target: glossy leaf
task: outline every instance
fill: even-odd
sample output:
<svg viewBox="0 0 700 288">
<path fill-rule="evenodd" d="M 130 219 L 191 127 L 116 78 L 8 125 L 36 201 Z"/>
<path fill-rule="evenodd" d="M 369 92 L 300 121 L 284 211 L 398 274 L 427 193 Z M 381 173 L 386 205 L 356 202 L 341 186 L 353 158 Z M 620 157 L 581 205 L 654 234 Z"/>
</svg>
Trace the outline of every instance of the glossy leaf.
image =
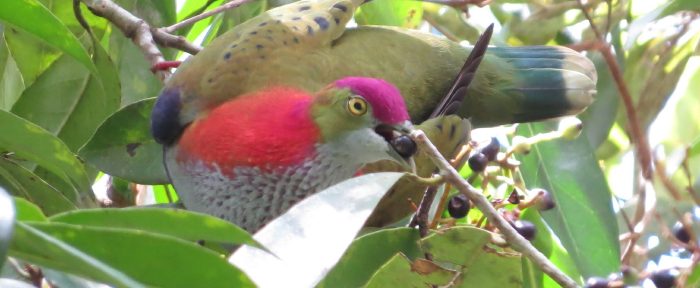
<svg viewBox="0 0 700 288">
<path fill-rule="evenodd" d="M 150 115 L 155 99 L 151 98 L 137 102 L 123 108 L 112 115 L 101 125 L 85 146 L 80 149 L 79 153 L 88 163 L 109 174 L 135 182 L 145 184 L 161 184 L 169 182 L 163 166 L 162 153 L 162 146 L 156 143 L 150 133 Z"/>
<path fill-rule="evenodd" d="M 423 18 L 426 20 L 449 39 L 466 40 L 473 43 L 477 40 L 480 35 L 479 31 L 464 21 L 462 14 L 458 9 L 447 6 L 430 3 L 423 3 Z"/>
<path fill-rule="evenodd" d="M 520 215 L 520 219 L 529 221 L 535 225 L 537 231 L 534 238 L 530 243 L 541 252 L 558 268 L 563 272 L 576 281 L 582 278 L 576 267 L 574 262 L 558 241 L 556 237 L 546 225 L 543 220 L 539 211 L 533 208 L 529 208 L 524 210 Z M 543 273 L 540 269 L 532 264 L 529 259 L 522 258 L 523 272 L 523 277 L 524 287 L 558 287 L 559 285 L 547 275 Z"/>
<path fill-rule="evenodd" d="M 347 250 L 341 259 L 317 287 L 359 287 L 365 284 L 375 272 L 385 263 L 398 253 L 408 256 L 408 258 L 413 259 L 422 255 L 418 246 L 419 234 L 417 230 L 412 228 L 397 228 L 382 230 L 364 235 L 356 239 Z"/>
<path fill-rule="evenodd" d="M 587 139 L 580 137 L 572 141 L 558 140 L 548 141 L 533 145 L 531 153 L 519 158 L 522 162 L 521 169 L 526 184 L 530 187 L 540 187 L 550 192 L 556 204 L 554 209 L 542 212 L 542 216 L 558 237 L 575 262 L 578 269 L 584 277 L 607 275 L 619 269 L 620 250 L 618 240 L 619 233 L 611 203 L 612 195 Z M 519 134 L 529 137 L 539 133 L 556 130 L 555 123 L 548 123 L 519 125 Z"/>
<path fill-rule="evenodd" d="M 0 20 L 3 20 L 32 34 L 76 59 L 90 71 L 96 74 L 97 70 L 90 59 L 88 53 L 78 40 L 62 22 L 37 0 L 16 0 L 14 1 L 6 1 L 0 11 Z"/>
<path fill-rule="evenodd" d="M 441 286 L 446 286 L 453 280 L 457 272 L 443 268 L 436 264 L 430 261 L 422 259 L 416 259 L 413 263 L 405 256 L 401 254 L 397 254 L 383 265 L 364 287 L 423 287 L 432 285 Z"/>
<path fill-rule="evenodd" d="M 21 73 L 14 58 L 11 54 L 9 48 L 5 42 L 5 32 L 8 28 L 0 26 L 0 109 L 5 110 L 9 110 L 19 97 L 25 88 L 24 81 Z"/>
<path fill-rule="evenodd" d="M 190 211 L 177 209 L 153 208 L 115 208 L 111 209 L 96 209 L 73 211 L 56 215 L 50 218 L 51 221 L 85 226 L 120 228 L 142 230 L 171 236 L 195 242 L 199 240 L 230 244 L 245 244 L 257 247 L 263 247 L 253 240 L 252 236 L 244 230 L 224 220 L 208 215 Z"/>
<path fill-rule="evenodd" d="M 600 146 L 607 138 L 611 128 L 615 122 L 617 113 L 620 103 L 620 98 L 617 87 L 607 66 L 600 54 L 596 53 L 591 56 L 593 62 L 597 70 L 598 80 L 596 87 L 597 92 L 593 103 L 579 117 L 584 124 L 585 128 L 581 134 L 588 139 L 590 144 L 594 149 Z"/>
<path fill-rule="evenodd" d="M 520 254 L 510 251 L 499 249 L 489 244 L 492 236 L 491 232 L 470 226 L 456 226 L 428 236 L 421 241 L 421 246 L 425 252 L 432 253 L 436 262 L 445 262 L 460 266 L 462 272 L 458 278 L 454 280 L 456 287 L 471 287 L 475 283 L 479 283 L 479 287 L 514 287 L 522 285 L 521 265 Z"/>
<path fill-rule="evenodd" d="M 628 29 L 627 42 L 625 45 L 625 49 L 630 49 L 639 36 L 650 23 L 661 18 L 683 10 L 694 11 L 700 11 L 700 3 L 694 0 L 670 0 L 643 16 L 638 18 L 631 23 Z"/>
<path fill-rule="evenodd" d="M 274 255 L 244 245 L 228 260 L 247 273 L 257 285 L 269 287 L 310 287 L 319 282 L 338 261 L 381 198 L 404 174 L 388 172 L 369 174 L 347 180 L 323 190 L 293 206 L 286 213 L 269 223 L 253 237 L 271 251 Z"/>
<path fill-rule="evenodd" d="M 15 227 L 15 234 L 11 243 L 10 256 L 45 267 L 64 271 L 121 287 L 145 287 L 144 285 L 135 281 L 119 271 L 109 266 L 92 256 L 58 239 L 23 222 L 18 222 Z"/>
<path fill-rule="evenodd" d="M 122 33 L 111 33 L 109 41 L 109 54 L 114 60 L 119 73 L 119 78 L 121 82 L 121 105 L 122 107 L 143 99 L 157 96 L 162 87 L 162 82 L 150 71 L 151 65 L 144 57 L 143 52 L 128 38 Z M 144 20 L 154 27 L 160 27 L 167 26 L 174 23 L 176 19 L 175 4 L 174 0 L 151 1 L 145 0 L 121 0 L 117 2 L 125 9 Z M 175 60 L 176 51 L 173 49 L 161 49 L 166 60 Z"/>
<path fill-rule="evenodd" d="M 42 222 L 47 220 L 46 216 L 44 215 L 39 207 L 28 201 L 22 198 L 14 197 L 14 204 L 16 211 L 16 215 L 17 221 L 42 221 Z"/>
<path fill-rule="evenodd" d="M 75 151 L 86 142 L 102 121 L 119 107 L 119 84 L 116 71 L 104 50 L 99 47 L 95 55 L 95 60 L 100 74 L 93 75 L 79 63 L 67 56 L 63 56 L 53 63 L 22 95 L 13 108 L 12 112 L 42 127 L 63 140 L 71 150 Z"/>
<path fill-rule="evenodd" d="M 209 287 L 252 287 L 251 283 L 241 271 L 230 265 L 219 255 L 196 244 L 168 236 L 140 231 L 110 228 L 102 228 L 55 223 L 32 223 L 29 231 L 38 231 L 40 236 L 49 236 L 64 245 L 77 248 L 87 256 L 123 273 L 124 276 L 149 286 L 172 287 L 195 287 L 207 282 Z M 39 258 L 48 258 L 54 256 L 51 251 L 37 250 L 42 247 L 30 243 L 20 243 L 13 241 L 12 251 L 20 250 L 14 247 L 20 246 L 23 253 L 21 255 L 31 262 Z M 71 268 L 84 271 L 94 269 L 93 263 L 72 263 Z M 104 281 L 91 274 L 77 274 L 95 280 Z M 64 265 L 55 268 L 56 262 L 47 267 L 68 271 Z M 75 252 L 65 251 L 75 257 Z"/>
<path fill-rule="evenodd" d="M 13 279 L 7 278 L 0 278 L 0 287 L 9 288 L 34 288 L 35 286 L 30 284 Z"/>
<path fill-rule="evenodd" d="M 407 1 L 375 1 L 366 3 L 359 8 L 355 14 L 355 19 L 359 25 L 380 25 L 395 26 L 409 28 L 415 28 L 421 23 L 423 11 L 422 4 L 418 1 L 409 0 Z"/>
<path fill-rule="evenodd" d="M 75 187 L 75 194 L 71 195 L 66 195 L 71 201 L 80 202 L 83 200 L 79 194 L 90 195 L 91 189 L 89 181 L 83 165 L 63 142 L 42 128 L 19 117 L 9 112 L 0 110 L 0 123 L 3 123 L 3 132 L 0 136 L 0 147 L 8 151 L 12 151 L 19 157 L 26 159 L 39 165 L 47 169 L 59 177 L 67 183 L 69 183 Z"/>
<path fill-rule="evenodd" d="M 7 25 L 4 30 L 5 40 L 10 54 L 14 60 L 20 73 L 25 86 L 31 85 L 36 79 L 42 73 L 62 54 L 60 50 L 56 49 L 30 33 L 24 31 Z"/>
<path fill-rule="evenodd" d="M 16 216 L 16 213 L 13 198 L 0 186 L 0 267 L 3 267 L 7 254 L 10 242 L 12 238 L 13 234 L 13 228 Z"/>
<path fill-rule="evenodd" d="M 22 197 L 30 201 L 41 208 L 46 215 L 52 215 L 58 213 L 76 209 L 76 206 L 64 195 L 32 172 L 18 164 L 7 159 L 0 159 L 0 184 L 7 188 L 13 195 Z"/>
</svg>

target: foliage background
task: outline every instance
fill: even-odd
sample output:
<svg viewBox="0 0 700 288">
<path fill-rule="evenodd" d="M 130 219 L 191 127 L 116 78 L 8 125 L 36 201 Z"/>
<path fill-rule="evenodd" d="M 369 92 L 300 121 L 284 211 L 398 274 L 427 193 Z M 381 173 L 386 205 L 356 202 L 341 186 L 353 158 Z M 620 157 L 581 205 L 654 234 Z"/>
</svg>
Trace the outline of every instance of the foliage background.
<svg viewBox="0 0 700 288">
<path fill-rule="evenodd" d="M 106 191 L 113 206 L 129 206 L 151 202 L 138 198 L 148 195 L 161 204 L 173 199 L 165 186 L 134 185 L 166 183 L 158 158 L 160 150 L 146 130 L 152 101 L 163 85 L 140 49 L 118 29 L 86 8 L 92 1 L 79 6 L 93 34 L 88 34 L 76 19 L 71 1 L 37 0 L 13 0 L 0 3 L 0 185 L 13 195 L 17 213 L 14 221 L 9 209 L 0 209 L 0 260 L 8 250 L 11 260 L 5 261 L 2 276 L 32 283 L 45 277 L 60 286 L 83 286 L 89 283 L 73 274 L 118 286 L 185 286 L 206 283 L 251 284 L 241 271 L 222 260 L 216 247 L 203 248 L 192 242 L 200 239 L 229 243 L 253 243 L 247 234 L 226 223 L 192 213 L 133 209 L 68 211 L 99 207 L 107 195 L 95 198 L 93 188 Z M 523 177 L 529 187 L 543 187 L 555 193 L 558 207 L 554 212 L 525 211 L 522 217 L 538 224 L 540 233 L 533 243 L 561 269 L 579 281 L 592 276 L 604 277 L 621 271 L 622 265 L 649 272 L 671 268 L 680 269 L 687 286 L 698 285 L 697 244 L 683 245 L 671 236 L 670 227 L 681 218 L 693 226 L 700 187 L 700 112 L 699 2 L 692 0 L 658 1 L 588 1 L 583 4 L 592 17 L 589 22 L 577 1 L 555 0 L 494 0 L 482 9 L 469 5 L 469 18 L 457 9 L 439 4 L 404 1 L 376 0 L 356 15 L 356 23 L 404 26 L 441 34 L 455 41 L 473 42 L 491 21 L 497 26 L 492 45 L 566 45 L 586 52 L 599 70 L 597 101 L 581 116 L 585 127 L 581 137 L 571 142 L 557 140 L 535 145 L 533 154 L 521 157 Z M 384 263 L 403 265 L 397 251 L 412 259 L 420 255 L 415 233 L 397 228 L 357 240 L 337 269 L 324 283 L 381 284 L 384 278 L 405 270 L 376 271 Z M 173 1 L 120 0 L 115 2 L 153 27 L 164 27 L 220 5 L 222 1 Z M 203 46 L 226 30 L 266 10 L 293 1 L 257 0 L 176 31 L 178 35 Z M 524 260 L 520 266 L 481 259 L 484 275 L 495 276 L 509 266 L 527 287 L 552 287 L 556 285 Z M 654 172 L 649 179 L 642 177 L 635 152 L 637 137 L 630 129 L 630 121 L 637 122 L 651 142 Z M 605 42 L 611 45 L 624 81 L 616 81 L 603 57 L 590 21 L 603 33 Z M 527 136 L 557 129 L 550 123 L 519 125 L 517 134 Z M 618 83 L 627 86 L 638 120 L 630 120 L 620 96 Z M 184 53 L 172 48 L 162 48 L 164 59 L 183 58 Z M 383 249 L 386 253 L 366 253 L 373 243 L 397 243 Z M 478 238 L 479 231 L 459 230 L 452 233 Z M 453 250 L 473 246 L 463 243 L 442 243 Z M 417 280 L 440 284 L 444 276 Z M 37 264 L 44 269 L 22 266 L 24 261 Z M 450 263 L 464 264 L 463 259 L 448 259 Z M 123 178 L 103 177 L 102 172 Z M 438 236 L 426 240 L 441 243 Z"/>
</svg>

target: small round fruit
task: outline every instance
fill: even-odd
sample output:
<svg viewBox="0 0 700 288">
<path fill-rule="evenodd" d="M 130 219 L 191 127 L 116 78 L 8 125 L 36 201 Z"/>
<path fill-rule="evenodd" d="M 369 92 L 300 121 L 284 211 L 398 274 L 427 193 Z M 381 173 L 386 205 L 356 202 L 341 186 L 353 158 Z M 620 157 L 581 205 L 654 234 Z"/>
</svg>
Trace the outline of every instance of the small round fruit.
<svg viewBox="0 0 700 288">
<path fill-rule="evenodd" d="M 417 150 L 417 145 L 409 136 L 405 135 L 400 136 L 392 139 L 391 141 L 391 145 L 396 151 L 399 155 L 405 158 L 409 158 L 415 154 Z"/>
<path fill-rule="evenodd" d="M 561 134 L 563 138 L 570 140 L 576 139 L 581 133 L 583 128 L 583 124 L 579 118 L 573 117 L 566 117 L 561 120 L 559 124 L 558 130 Z"/>
<path fill-rule="evenodd" d="M 609 280 L 605 279 L 606 278 L 594 277 L 590 277 L 592 278 L 588 278 L 586 282 L 584 287 L 587 288 L 605 288 L 609 287 Z"/>
<path fill-rule="evenodd" d="M 485 146 L 479 151 L 486 156 L 489 161 L 493 161 L 497 159 L 496 158 L 501 146 L 497 138 L 493 137 L 492 136 L 491 140 L 488 145 Z"/>
<path fill-rule="evenodd" d="M 520 197 L 515 189 L 513 189 L 513 190 L 507 199 L 508 202 L 512 204 L 519 204 L 521 199 L 520 198 Z"/>
<path fill-rule="evenodd" d="M 673 233 L 674 236 L 680 241 L 686 244 L 690 242 L 691 238 L 691 236 L 686 230 L 681 222 L 676 222 L 672 229 Z"/>
<path fill-rule="evenodd" d="M 476 153 L 471 156 L 468 160 L 468 164 L 472 171 L 479 173 L 485 170 L 489 160 L 488 159 L 483 153 Z"/>
<path fill-rule="evenodd" d="M 512 223 L 512 225 L 514 228 L 521 236 L 527 240 L 533 240 L 536 234 L 536 228 L 534 224 L 528 221 L 524 220 L 517 220 Z"/>
<path fill-rule="evenodd" d="M 511 148 L 514 153 L 524 154 L 528 154 L 531 151 L 532 145 L 530 142 L 530 139 L 527 138 L 519 135 L 517 135 L 513 137 L 512 142 L 512 148 Z"/>
<path fill-rule="evenodd" d="M 449 200 L 447 209 L 451 217 L 458 219 L 463 218 L 467 215 L 470 209 L 470 203 L 466 196 L 462 194 L 456 194 Z"/>
<path fill-rule="evenodd" d="M 540 188 L 537 188 L 530 191 L 542 195 L 538 204 L 537 203 L 537 208 L 541 211 L 546 211 L 554 208 L 556 205 L 553 198 L 552 194 L 548 191 Z"/>
<path fill-rule="evenodd" d="M 661 271 L 656 271 L 651 274 L 650 279 L 654 284 L 658 288 L 670 288 L 676 286 L 676 279 L 679 273 L 675 270 L 659 270 Z"/>
</svg>

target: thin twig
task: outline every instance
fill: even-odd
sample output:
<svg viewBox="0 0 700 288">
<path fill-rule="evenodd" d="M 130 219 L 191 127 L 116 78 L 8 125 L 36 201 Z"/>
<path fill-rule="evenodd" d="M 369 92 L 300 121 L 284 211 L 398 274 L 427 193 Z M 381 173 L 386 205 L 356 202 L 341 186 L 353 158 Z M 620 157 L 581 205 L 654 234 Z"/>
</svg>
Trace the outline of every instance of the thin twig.
<svg viewBox="0 0 700 288">
<path fill-rule="evenodd" d="M 635 144 L 636 150 L 636 154 L 641 170 L 645 182 L 652 182 L 653 178 L 652 153 L 646 135 L 640 126 L 639 121 L 630 92 L 624 80 L 623 75 L 615 57 L 612 52 L 612 48 L 610 44 L 605 41 L 605 37 L 596 26 L 591 16 L 581 0 L 577 0 L 581 10 L 585 17 L 588 21 L 599 43 L 598 50 L 602 55 L 609 69 L 620 94 L 627 116 L 631 137 L 631 141 Z M 645 183 L 642 182 L 638 197 L 637 207 L 635 215 L 635 227 L 643 222 L 646 217 L 646 194 Z M 639 231 L 632 231 L 630 240 L 621 258 L 622 263 L 625 264 L 631 259 L 631 255 L 643 229 L 639 229 Z"/>
<path fill-rule="evenodd" d="M 429 216 L 430 208 L 435 197 L 437 193 L 438 186 L 432 186 L 427 187 L 420 204 L 418 210 L 411 221 L 408 227 L 413 227 L 417 225 L 419 230 L 419 234 L 421 238 L 426 237 L 430 228 L 429 225 Z M 431 253 L 426 252 L 424 257 L 428 260 L 432 261 L 433 257 Z"/>
<path fill-rule="evenodd" d="M 193 24 L 203 19 L 207 18 L 225 11 L 239 6 L 251 1 L 253 0 L 233 0 L 207 12 L 202 13 L 186 19 L 180 22 L 174 24 L 170 26 L 157 29 L 163 32 L 168 34 Z"/>
<path fill-rule="evenodd" d="M 648 181 L 652 181 L 652 154 L 645 134 L 640 127 L 638 118 L 631 95 L 624 80 L 623 75 L 615 57 L 612 52 L 610 44 L 606 42 L 604 36 L 597 27 L 581 0 L 577 0 L 580 6 L 582 12 L 588 21 L 598 41 L 602 44 L 598 50 L 602 54 L 611 73 L 621 96 L 629 122 L 632 143 L 636 143 L 637 153 L 643 177 Z"/>
<path fill-rule="evenodd" d="M 459 174 L 439 152 L 422 131 L 416 130 L 410 134 L 418 146 L 418 147 L 428 155 L 440 170 L 445 180 L 456 188 L 467 197 L 479 208 L 489 221 L 503 233 L 506 240 L 514 249 L 524 255 L 545 273 L 558 283 L 564 287 L 577 287 L 577 283 L 560 270 L 552 263 L 528 241 L 518 234 L 515 230 L 494 208 L 481 192 L 462 179 Z"/>
<path fill-rule="evenodd" d="M 131 13 L 110 0 L 82 0 L 93 14 L 107 19 L 108 20 L 134 42 L 135 45 L 140 48 L 148 61 L 153 66 L 161 62 L 165 61 L 164 56 L 156 44 L 157 43 L 167 47 L 171 47 L 193 54 L 199 52 L 201 48 L 186 41 L 183 37 L 170 34 L 151 28 L 147 22 Z M 161 80 L 165 79 L 170 76 L 170 71 L 159 71 L 158 75 Z"/>
</svg>

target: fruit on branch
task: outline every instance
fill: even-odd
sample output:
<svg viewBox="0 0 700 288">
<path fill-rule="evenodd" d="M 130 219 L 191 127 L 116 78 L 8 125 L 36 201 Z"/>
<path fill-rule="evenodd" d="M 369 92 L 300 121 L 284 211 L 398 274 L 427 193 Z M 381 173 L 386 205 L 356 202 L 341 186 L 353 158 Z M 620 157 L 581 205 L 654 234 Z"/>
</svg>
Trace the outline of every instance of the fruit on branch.
<svg viewBox="0 0 700 288">
<path fill-rule="evenodd" d="M 531 222 L 524 220 L 516 220 L 511 224 L 516 231 L 524 238 L 527 240 L 533 240 L 536 235 L 536 229 L 535 225 Z"/>
<path fill-rule="evenodd" d="M 497 138 L 493 137 L 492 137 L 490 141 L 487 145 L 480 149 L 480 152 L 486 156 L 489 161 L 495 161 L 497 158 L 498 153 L 500 150 L 501 145 Z"/>
<path fill-rule="evenodd" d="M 483 56 L 488 40 L 477 49 L 474 57 L 463 66 L 472 49 L 433 35 L 399 28 L 373 26 L 345 29 L 346 24 L 363 0 L 323 0 L 297 2 L 270 10 L 224 33 L 195 56 L 185 61 L 166 84 L 152 112 L 152 134 L 164 146 L 166 167 L 187 208 L 219 216 L 254 231 L 295 203 L 322 188 L 352 176 L 361 165 L 387 158 L 401 162 L 400 158 L 387 156 L 389 151 L 403 157 L 412 152 L 410 144 L 397 133 L 389 133 L 382 127 L 391 126 L 400 131 L 407 127 L 408 116 L 424 130 L 448 159 L 468 138 L 470 125 L 459 117 L 468 118 L 477 127 L 538 120 L 579 113 L 592 102 L 597 78 L 594 66 L 588 59 L 569 49 L 560 47 L 492 47 Z M 411 211 L 407 199 L 420 199 L 421 186 L 404 179 L 389 197 L 396 198 L 399 212 L 374 222 L 382 226 Z M 416 163 L 421 173 L 429 175 L 435 169 L 430 161 L 418 153 Z M 402 167 L 385 163 L 365 166 L 364 172 L 395 170 Z M 393 208 L 385 198 L 376 211 Z M 358 106 L 348 101 L 365 101 Z M 401 105 L 396 97 L 403 97 Z"/>
<path fill-rule="evenodd" d="M 539 203 L 537 203 L 537 208 L 541 211 L 545 211 L 550 210 L 556 207 L 556 205 L 552 195 L 549 191 L 539 188 L 534 189 L 530 190 L 531 193 L 535 193 L 539 198 Z"/>
<path fill-rule="evenodd" d="M 472 171 L 476 173 L 479 173 L 484 171 L 489 161 L 487 156 L 480 152 L 477 152 L 469 157 L 468 162 L 468 164 Z"/>
<path fill-rule="evenodd" d="M 650 279 L 654 284 L 657 288 L 668 288 L 675 287 L 678 274 L 678 271 L 673 269 L 669 269 L 665 270 L 661 270 L 653 272 L 650 276 Z"/>
<path fill-rule="evenodd" d="M 690 242 L 691 238 L 691 236 L 689 232 L 685 229 L 683 224 L 680 222 L 676 222 L 673 227 L 672 230 L 674 236 L 680 241 L 686 244 Z"/>
<path fill-rule="evenodd" d="M 608 288 L 609 286 L 610 281 L 608 279 L 597 277 L 592 277 L 587 279 L 584 287 L 587 288 Z"/>
<path fill-rule="evenodd" d="M 458 219 L 464 218 L 468 213 L 471 207 L 469 200 L 464 194 L 459 193 L 451 197 L 449 201 L 447 206 L 448 212 L 451 217 Z"/>
</svg>

